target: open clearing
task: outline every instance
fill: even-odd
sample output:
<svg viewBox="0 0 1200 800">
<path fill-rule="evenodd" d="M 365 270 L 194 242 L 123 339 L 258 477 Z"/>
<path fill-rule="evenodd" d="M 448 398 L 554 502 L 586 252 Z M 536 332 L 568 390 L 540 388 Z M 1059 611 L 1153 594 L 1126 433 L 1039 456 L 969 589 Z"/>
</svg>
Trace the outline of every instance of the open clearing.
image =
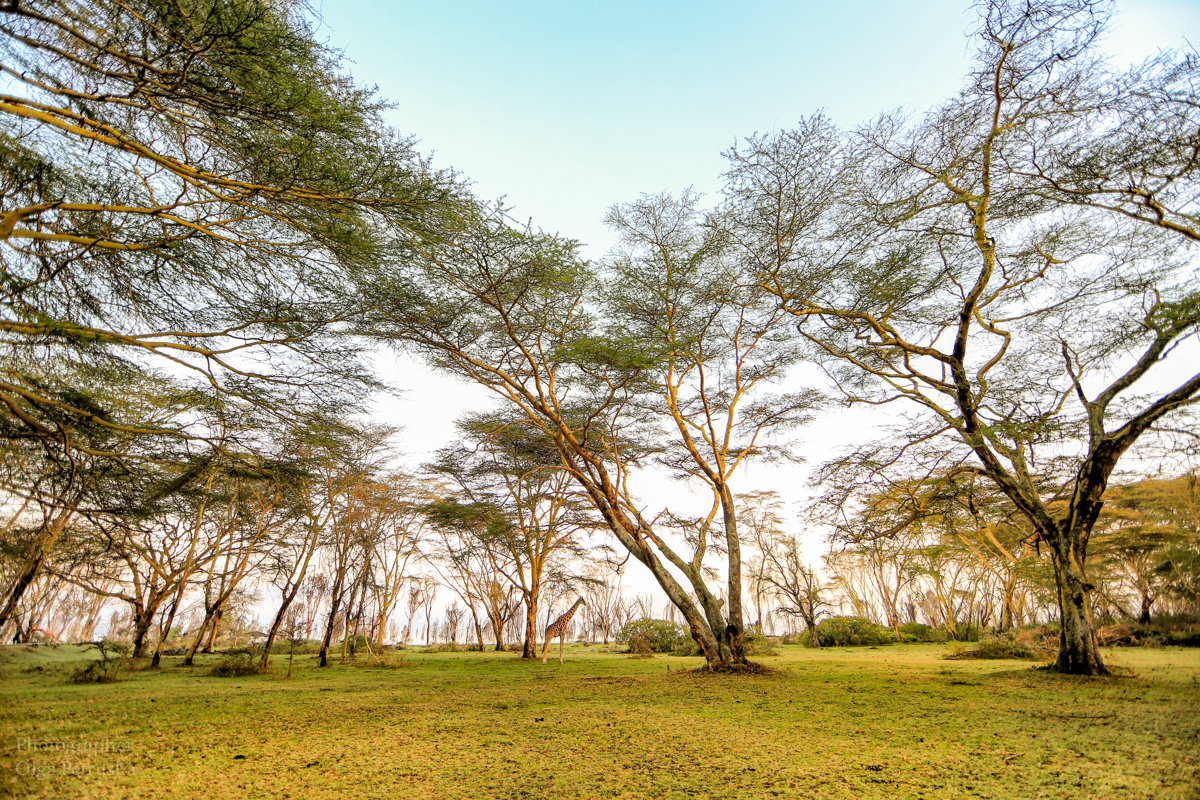
<svg viewBox="0 0 1200 800">
<path fill-rule="evenodd" d="M 540 798 L 544 797 L 1083 798 L 1190 800 L 1200 795 L 1200 649 L 1108 649 L 1104 657 L 1123 674 L 1109 679 L 1072 679 L 1032 670 L 1028 661 L 944 661 L 945 646 L 907 646 L 876 649 L 780 648 L 779 655 L 759 659 L 778 670 L 767 676 L 718 676 L 685 672 L 702 661 L 669 657 L 634 659 L 614 653 L 569 649 L 567 664 L 521 663 L 513 653 L 405 653 L 401 667 L 336 666 L 320 671 L 309 656 L 298 658 L 294 678 L 282 679 L 287 657 L 273 658 L 276 674 L 238 678 L 210 678 L 204 661 L 189 669 L 168 658 L 161 669 L 130 673 L 118 684 L 73 685 L 67 676 L 86 659 L 79 647 L 0 649 L 0 795 L 22 797 Z"/>
</svg>

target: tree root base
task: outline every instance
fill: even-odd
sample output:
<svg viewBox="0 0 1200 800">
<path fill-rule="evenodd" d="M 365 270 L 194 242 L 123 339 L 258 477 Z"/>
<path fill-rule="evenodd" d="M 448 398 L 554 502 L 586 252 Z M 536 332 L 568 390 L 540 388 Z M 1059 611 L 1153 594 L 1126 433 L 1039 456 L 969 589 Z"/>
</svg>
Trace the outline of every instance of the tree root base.
<svg viewBox="0 0 1200 800">
<path fill-rule="evenodd" d="M 687 670 L 684 674 L 705 675 L 719 674 L 724 675 L 763 675 L 778 674 L 778 670 L 756 662 L 748 661 L 744 663 L 706 665 L 692 670 Z"/>
</svg>

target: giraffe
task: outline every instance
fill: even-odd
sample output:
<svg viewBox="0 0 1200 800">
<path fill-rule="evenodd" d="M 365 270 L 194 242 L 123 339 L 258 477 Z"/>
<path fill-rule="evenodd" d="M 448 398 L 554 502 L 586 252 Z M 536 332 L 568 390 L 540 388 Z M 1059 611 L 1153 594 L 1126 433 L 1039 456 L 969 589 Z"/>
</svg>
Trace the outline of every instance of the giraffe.
<svg viewBox="0 0 1200 800">
<path fill-rule="evenodd" d="M 543 649 L 543 664 L 547 664 L 547 651 L 552 640 L 556 635 L 560 640 L 560 651 L 559 655 L 560 663 L 563 663 L 563 651 L 567 626 L 579 607 L 584 604 L 584 600 L 580 597 L 569 609 L 546 628 L 545 633 L 545 641 Z"/>
</svg>

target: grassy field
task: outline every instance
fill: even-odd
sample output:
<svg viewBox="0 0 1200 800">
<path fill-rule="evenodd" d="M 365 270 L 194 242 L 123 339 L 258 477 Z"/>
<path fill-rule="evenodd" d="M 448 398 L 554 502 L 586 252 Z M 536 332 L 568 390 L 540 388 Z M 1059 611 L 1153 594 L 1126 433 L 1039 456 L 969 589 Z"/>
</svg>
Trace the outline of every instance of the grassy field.
<svg viewBox="0 0 1200 800">
<path fill-rule="evenodd" d="M 565 666 L 522 663 L 511 653 L 406 654 L 402 667 L 335 666 L 321 671 L 305 656 L 296 673 L 220 679 L 168 659 L 160 669 L 135 672 L 115 684 L 71 685 L 67 677 L 87 656 L 75 647 L 0 648 L 0 797 L 407 798 L 694 798 L 1142 798 L 1192 800 L 1200 795 L 1200 649 L 1130 649 L 1105 652 L 1122 674 L 1110 679 L 1071 679 L 1033 670 L 1026 661 L 943 661 L 943 646 L 907 646 L 876 649 L 780 649 L 779 655 L 760 659 L 777 670 L 763 676 L 720 676 L 690 672 L 698 659 L 633 659 L 619 654 L 569 649 Z"/>
</svg>

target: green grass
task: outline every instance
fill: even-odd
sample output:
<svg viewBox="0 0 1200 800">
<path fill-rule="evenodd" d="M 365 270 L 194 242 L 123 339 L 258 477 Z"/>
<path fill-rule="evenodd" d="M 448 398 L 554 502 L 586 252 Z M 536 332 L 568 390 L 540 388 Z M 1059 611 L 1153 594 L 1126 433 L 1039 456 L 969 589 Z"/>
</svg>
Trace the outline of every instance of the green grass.
<svg viewBox="0 0 1200 800">
<path fill-rule="evenodd" d="M 311 657 L 299 658 L 296 676 L 209 677 L 204 663 L 185 669 L 174 659 L 110 685 L 74 685 L 66 679 L 84 658 L 78 648 L 0 648 L 0 797 L 385 798 L 701 797 L 872 798 L 1194 798 L 1200 794 L 1200 649 L 1131 649 L 1106 651 L 1106 658 L 1124 674 L 1108 679 L 1072 679 L 1032 670 L 1027 661 L 948 662 L 943 645 L 814 651 L 792 646 L 761 660 L 778 670 L 765 676 L 719 676 L 684 672 L 699 659 L 634 659 L 611 653 L 568 649 L 567 664 L 522 663 L 511 653 L 446 653 L 406 655 L 407 668 L 316 667 Z M 30 751 L 24 741 L 66 743 L 75 753 Z M 88 741 L 112 748 L 107 752 L 78 752 Z"/>
</svg>

